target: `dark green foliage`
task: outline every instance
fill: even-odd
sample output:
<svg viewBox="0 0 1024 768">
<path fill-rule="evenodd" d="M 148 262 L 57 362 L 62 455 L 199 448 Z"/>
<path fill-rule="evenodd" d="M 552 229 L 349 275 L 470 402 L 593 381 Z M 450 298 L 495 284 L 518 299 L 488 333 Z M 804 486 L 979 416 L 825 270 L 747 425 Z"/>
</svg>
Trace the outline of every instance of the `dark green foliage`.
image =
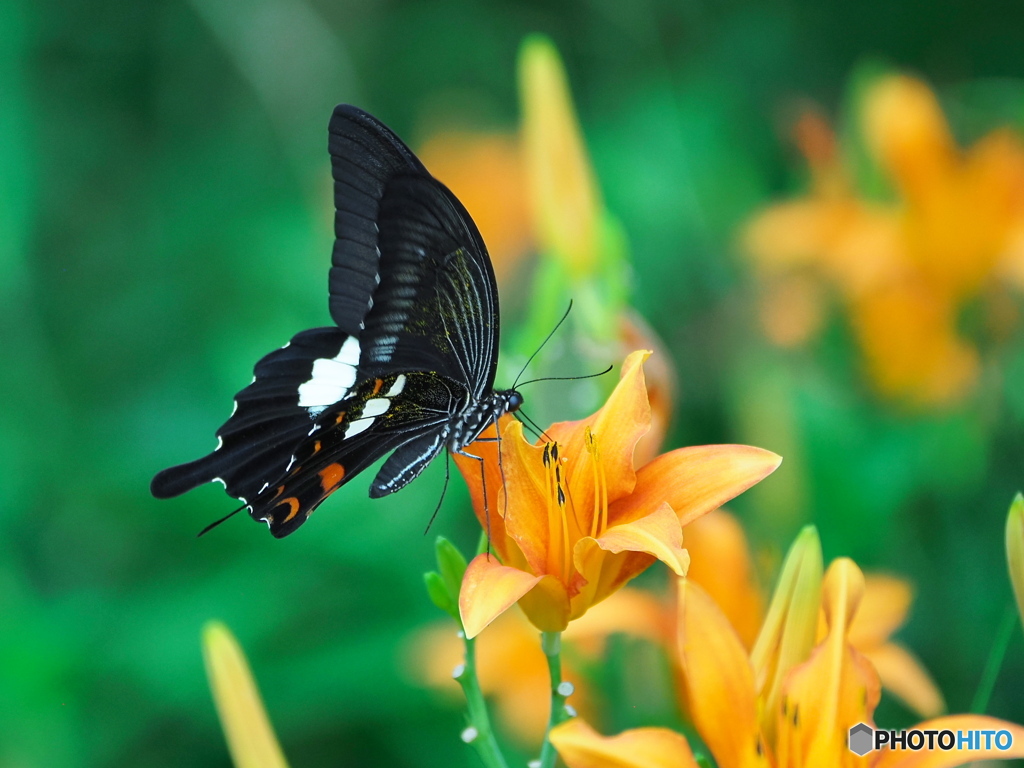
<svg viewBox="0 0 1024 768">
<path fill-rule="evenodd" d="M 410 681 L 408 633 L 438 616 L 423 594 L 422 573 L 433 566 L 432 540 L 421 533 L 442 491 L 439 465 L 397 496 L 370 503 L 358 481 L 331 498 L 296 536 L 279 541 L 241 515 L 199 540 L 194 533 L 232 507 L 218 485 L 163 503 L 149 498 L 148 481 L 157 470 L 205 453 L 256 360 L 299 330 L 328 323 L 326 288 L 332 220 L 326 126 L 333 105 L 346 100 L 371 110 L 416 147 L 421 124 L 513 127 L 516 118 L 515 55 L 524 34 L 543 30 L 563 52 L 606 202 L 627 231 L 635 264 L 634 301 L 672 349 L 683 386 L 672 445 L 740 441 L 778 447 L 757 415 L 764 377 L 746 292 L 746 267 L 734 256 L 736 227 L 760 204 L 803 183 L 781 127 L 794 100 L 809 96 L 834 111 L 856 66 L 868 54 L 923 74 L 943 93 L 960 94 L 965 136 L 982 135 L 996 118 L 1020 122 L 1024 104 L 1019 79 L 970 93 L 964 81 L 1022 76 L 1020 6 L 977 7 L 951 2 L 646 2 L 493 3 L 421 2 L 86 2 L 9 0 L 0 6 L 0 194 L 0 459 L 4 488 L 0 517 L 0 766 L 226 766 L 229 762 L 203 675 L 199 630 L 212 617 L 228 623 L 248 654 L 292 766 L 379 765 L 391 768 L 475 765 L 471 751 L 458 741 L 460 714 Z M 852 555 L 865 567 L 902 572 L 919 586 L 914 615 L 901 637 L 933 671 L 954 712 L 968 708 L 1009 595 L 1000 536 L 1007 504 L 1024 481 L 1024 345 L 1019 334 L 1002 354 L 1008 386 L 949 416 L 909 417 L 874 404 L 841 337 L 777 365 L 776 393 L 794 410 L 802 448 L 763 489 L 736 503 L 759 540 L 781 549 L 805 521 L 818 524 L 827 556 Z M 1024 651 L 1016 635 L 988 712 L 1024 721 Z M 455 478 L 433 529 L 471 548 L 478 529 Z M 790 509 L 767 504 L 787 471 L 804 479 Z M 894 705 L 879 714 L 893 728 L 911 719 Z"/>
</svg>

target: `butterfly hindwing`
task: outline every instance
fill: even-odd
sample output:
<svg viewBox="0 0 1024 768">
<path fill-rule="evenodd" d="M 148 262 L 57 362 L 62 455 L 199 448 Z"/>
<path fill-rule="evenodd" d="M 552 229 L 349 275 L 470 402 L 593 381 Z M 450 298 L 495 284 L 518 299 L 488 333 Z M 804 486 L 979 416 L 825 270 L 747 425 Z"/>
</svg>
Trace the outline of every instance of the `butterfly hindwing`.
<svg viewBox="0 0 1024 768">
<path fill-rule="evenodd" d="M 325 408 L 344 398 L 355 381 L 359 341 L 336 328 L 326 327 L 300 332 L 284 347 L 265 356 L 255 365 L 253 382 L 236 395 L 234 413 L 217 432 L 218 446 L 212 453 L 198 460 L 162 471 L 153 479 L 151 491 L 158 498 L 174 497 L 211 480 L 221 480 L 229 494 L 243 501 L 253 498 L 266 482 L 272 481 L 283 473 L 293 449 L 309 432 L 317 415 Z"/>
<path fill-rule="evenodd" d="M 420 473 L 444 446 L 444 428 L 453 411 L 465 402 L 465 391 L 454 382 L 426 372 L 409 372 L 366 381 L 355 387 L 347 398 L 321 413 L 309 433 L 294 449 L 281 476 L 265 486 L 248 504 L 252 518 L 267 522 L 276 537 L 287 535 L 304 522 L 316 507 L 332 493 L 385 454 L 395 451 L 381 469 L 371 489 L 371 496 L 381 496 L 398 490 Z"/>
</svg>

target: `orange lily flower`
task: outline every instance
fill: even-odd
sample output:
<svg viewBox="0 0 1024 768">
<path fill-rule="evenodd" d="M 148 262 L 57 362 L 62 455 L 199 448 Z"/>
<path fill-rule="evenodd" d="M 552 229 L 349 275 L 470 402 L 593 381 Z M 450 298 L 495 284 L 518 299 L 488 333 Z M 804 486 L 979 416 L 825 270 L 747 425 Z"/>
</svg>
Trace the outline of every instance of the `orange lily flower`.
<svg viewBox="0 0 1024 768">
<path fill-rule="evenodd" d="M 864 593 L 864 577 L 853 562 L 843 557 L 830 565 L 820 589 L 828 628 L 826 638 L 807 657 L 784 670 L 781 692 L 775 707 L 768 707 L 764 695 L 758 695 L 757 673 L 735 631 L 707 593 L 687 579 L 679 580 L 679 655 L 686 682 L 686 693 L 693 722 L 720 768 L 916 768 L 951 768 L 972 759 L 1005 759 L 1024 756 L 1024 727 L 982 716 L 966 715 L 941 718 L 918 725 L 919 730 L 1008 730 L 1014 741 L 1008 750 L 903 751 L 887 748 L 859 757 L 847 748 L 848 729 L 859 723 L 871 724 L 880 689 L 877 674 L 870 662 L 850 645 L 848 634 Z M 569 768 L 689 768 L 697 764 L 684 738 L 665 729 L 643 729 L 605 738 L 577 720 L 553 728 L 550 738 Z M 770 733 L 762 726 L 767 720 L 774 724 Z M 795 579 L 793 594 L 802 591 Z M 799 635 L 808 628 L 794 627 Z"/>
<path fill-rule="evenodd" d="M 936 717 L 944 711 L 945 705 L 941 693 L 919 660 L 905 647 L 889 638 L 905 622 L 912 600 L 912 588 L 903 580 L 890 575 L 867 574 L 864 598 L 850 628 L 849 641 L 857 650 L 868 658 L 878 671 L 884 689 L 893 694 L 921 717 Z M 763 599 L 756 579 L 750 550 L 742 526 L 725 510 L 716 510 L 687 527 L 685 542 L 692 561 L 687 578 L 702 587 L 720 608 L 740 637 L 745 648 L 752 649 L 764 618 Z M 819 611 L 817 642 L 821 642 L 828 633 L 823 610 Z"/>
<path fill-rule="evenodd" d="M 521 423 L 507 418 L 503 424 L 501 442 L 478 442 L 471 448 L 483 461 L 455 456 L 470 490 L 477 518 L 490 536 L 494 554 L 480 555 L 468 565 L 460 596 L 460 607 L 467 636 L 472 637 L 517 601 L 533 624 L 543 631 L 560 631 L 660 558 L 678 575 L 685 574 L 689 558 L 682 546 L 682 526 L 724 503 L 772 472 L 782 459 L 769 451 L 747 446 L 703 446 L 671 450 L 636 470 L 633 461 L 635 444 L 651 425 L 642 364 L 649 353 L 635 352 L 625 358 L 620 381 L 603 407 L 582 421 L 557 423 L 548 429 L 543 446 L 524 440 Z"/>
<path fill-rule="evenodd" d="M 477 647 L 477 667 L 483 691 L 494 700 L 496 714 L 512 735 L 530 744 L 544 734 L 550 683 L 546 663 L 536 641 L 536 630 L 519 611 L 509 611 L 495 622 L 495 629 L 480 636 Z M 744 531 L 736 519 L 720 508 L 687 525 L 684 540 L 691 557 L 687 580 L 700 586 L 721 610 L 747 650 L 753 648 L 766 613 Z M 888 638 L 904 622 L 911 600 L 911 590 L 905 582 L 892 576 L 866 575 L 864 597 L 849 629 L 848 642 L 874 665 L 885 688 L 923 718 L 936 717 L 946 708 L 940 692 L 918 660 L 906 649 Z M 603 641 L 612 633 L 622 633 L 674 649 L 674 612 L 657 596 L 627 586 L 571 624 L 562 639 L 575 650 L 564 658 L 565 676 L 578 687 L 572 701 L 584 718 L 593 716 L 595 701 L 583 678 L 574 672 L 572 661 L 581 652 L 588 659 L 598 658 Z M 409 645 L 414 651 L 413 674 L 427 685 L 457 693 L 450 671 L 462 659 L 462 645 L 445 622 L 444 627 L 431 627 L 418 633 Z M 798 569 L 810 572 L 810 605 L 813 614 L 821 572 L 821 564 Z M 829 632 L 823 609 L 818 612 L 817 643 L 822 642 Z M 817 542 L 812 532 L 804 549 L 814 561 Z M 804 638 L 804 657 L 811 641 L 809 635 Z M 814 621 L 804 620 L 809 633 Z"/>
<path fill-rule="evenodd" d="M 745 245 L 765 277 L 776 287 L 769 293 L 761 315 L 768 335 L 780 344 L 803 343 L 821 324 L 825 292 L 809 277 L 816 273 L 837 287 L 847 307 L 872 380 L 881 394 L 925 405 L 946 405 L 963 397 L 974 385 L 979 367 L 977 350 L 957 329 L 958 314 L 969 301 L 987 294 L 994 298 L 992 324 L 1006 323 L 997 288 L 1024 288 L 1024 141 L 1005 129 L 993 132 L 965 151 L 957 147 L 933 92 L 920 80 L 896 75 L 881 80 L 869 90 L 862 109 L 862 130 L 870 153 L 893 185 L 897 198 L 893 203 L 873 202 L 855 190 L 828 127 L 815 115 L 807 115 L 798 124 L 798 141 L 812 168 L 812 193 L 806 198 L 771 206 L 752 221 L 745 234 Z"/>
</svg>

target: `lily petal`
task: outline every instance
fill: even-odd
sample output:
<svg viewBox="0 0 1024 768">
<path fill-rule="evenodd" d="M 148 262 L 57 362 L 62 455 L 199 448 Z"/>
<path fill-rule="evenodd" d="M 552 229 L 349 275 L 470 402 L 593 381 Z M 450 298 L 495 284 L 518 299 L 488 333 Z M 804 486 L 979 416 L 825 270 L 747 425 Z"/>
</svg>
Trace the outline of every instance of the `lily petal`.
<svg viewBox="0 0 1024 768">
<path fill-rule="evenodd" d="M 782 461 L 781 457 L 767 450 L 745 445 L 709 445 L 680 448 L 662 455 L 636 472 L 636 485 L 632 494 L 609 507 L 609 521 L 613 524 L 620 524 L 645 516 L 665 502 L 673 508 L 684 526 L 728 501 L 772 473 Z"/>
<path fill-rule="evenodd" d="M 602 535 L 596 539 L 584 537 L 577 544 L 575 554 L 577 569 L 586 576 L 587 572 L 586 564 L 595 549 L 617 554 L 626 551 L 647 553 L 661 560 L 679 577 L 685 577 L 689 563 L 689 555 L 682 545 L 682 530 L 677 516 L 668 504 L 662 504 L 655 512 L 631 523 L 611 527 Z"/>
<path fill-rule="evenodd" d="M 577 541 L 574 551 L 574 563 L 577 574 L 570 591 L 573 601 L 572 617 L 576 618 L 591 606 L 602 601 L 649 567 L 656 558 L 662 560 L 679 576 L 685 576 L 689 562 L 689 554 L 682 547 L 682 534 L 678 519 L 669 505 L 665 504 L 654 513 L 635 522 L 610 528 L 600 538 L 584 537 Z"/>
<path fill-rule="evenodd" d="M 864 133 L 874 154 L 882 162 L 908 199 L 918 198 L 941 186 L 942 177 L 949 173 L 957 157 L 957 149 L 938 101 L 933 92 L 920 80 L 904 76 L 894 76 L 882 80 L 868 92 L 863 111 Z"/>
<path fill-rule="evenodd" d="M 203 629 L 203 649 L 207 675 L 234 765 L 238 768 L 287 768 L 287 764 L 265 710 L 257 686 L 241 648 L 230 630 L 221 622 L 210 622 Z"/>
<path fill-rule="evenodd" d="M 865 592 L 857 614 L 850 628 L 849 637 L 850 642 L 863 651 L 885 643 L 888 639 L 904 622 L 913 599 L 913 592 L 910 586 L 905 580 L 892 576 L 881 574 L 865 574 Z"/>
<path fill-rule="evenodd" d="M 942 694 L 921 663 L 912 653 L 897 643 L 887 643 L 870 649 L 861 649 L 864 655 L 876 669 L 885 689 L 901 700 L 905 705 L 921 717 L 936 717 L 945 711 L 946 707 Z"/>
<path fill-rule="evenodd" d="M 543 577 L 519 602 L 519 606 L 533 625 L 543 632 L 561 632 L 565 630 L 571 618 L 571 604 L 566 585 L 554 577 L 549 575 Z"/>
<path fill-rule="evenodd" d="M 460 615 L 467 638 L 474 638 L 492 621 L 513 605 L 536 585 L 543 578 L 518 569 L 503 565 L 492 555 L 480 554 L 471 561 L 464 575 L 459 598 Z"/>
<path fill-rule="evenodd" d="M 568 768 L 699 768 L 686 740 L 682 735 L 663 728 L 643 728 L 626 731 L 616 736 L 606 737 L 599 734 L 583 721 L 577 718 L 556 726 L 550 733 L 550 740 Z"/>
<path fill-rule="evenodd" d="M 749 547 L 744 530 L 735 517 L 723 510 L 715 510 L 689 524 L 685 530 L 684 542 L 692 560 L 686 576 L 706 590 L 727 617 L 747 647 L 752 647 L 758 633 L 764 610 L 762 596 L 757 584 Z"/>
<path fill-rule="evenodd" d="M 869 722 L 880 697 L 880 685 L 877 674 L 868 662 L 848 643 L 847 634 L 864 593 L 864 576 L 851 559 L 842 558 L 833 562 L 826 575 L 823 587 L 823 601 L 829 629 L 825 642 L 815 648 L 808 661 L 792 669 L 785 681 L 776 724 L 776 755 L 778 768 L 801 768 L 805 766 L 833 766 L 843 768 L 862 765 L 863 761 L 847 748 L 848 729 L 860 722 Z"/>
<path fill-rule="evenodd" d="M 757 722 L 757 703 L 753 672 L 743 645 L 725 616 L 705 592 L 688 579 L 679 579 L 678 584 L 678 656 L 683 677 L 683 687 L 693 723 L 712 752 L 720 768 L 748 768 L 768 765 Z"/>
<path fill-rule="evenodd" d="M 1005 721 L 982 715 L 951 715 L 923 722 L 914 727 L 921 730 L 950 731 L 1008 731 L 1012 736 L 1013 745 L 1008 750 L 988 749 L 973 750 L 955 749 L 949 751 L 933 750 L 912 751 L 908 750 L 893 751 L 886 747 L 880 753 L 874 768 L 954 768 L 969 762 L 987 759 L 1007 759 L 1024 757 L 1024 727 Z"/>
<path fill-rule="evenodd" d="M 786 676 L 793 667 L 806 661 L 814 644 L 817 625 L 823 567 L 820 542 L 816 529 L 808 525 L 798 536 L 788 553 L 763 626 L 751 655 L 751 662 L 756 676 L 757 686 L 765 702 L 762 718 L 763 731 L 769 743 L 774 743 L 777 712 L 780 706 L 783 684 Z"/>
<path fill-rule="evenodd" d="M 545 431 L 548 436 L 559 443 L 562 455 L 567 457 L 566 476 L 578 478 L 585 484 L 591 483 L 592 471 L 587 464 L 593 459 L 585 446 L 587 426 L 599 444 L 608 484 L 607 495 L 610 503 L 634 491 L 636 481 L 633 458 L 634 450 L 639 439 L 649 431 L 651 424 L 651 411 L 648 399 L 643 364 L 651 353 L 645 350 L 631 352 L 623 362 L 619 381 L 604 405 L 593 414 L 579 421 L 555 423 Z M 588 509 L 592 503 L 588 494 L 585 498 L 574 499 L 577 508 Z M 579 496 L 586 488 L 574 489 L 574 495 Z"/>
<path fill-rule="evenodd" d="M 559 526 L 552 528 L 553 521 L 543 511 L 550 507 L 544 472 L 543 448 L 529 443 L 523 436 L 521 423 L 513 420 L 504 431 L 502 441 L 502 462 L 501 466 L 508 495 L 508 512 L 503 524 L 504 529 L 520 550 L 533 573 L 555 573 L 559 570 L 555 561 L 560 560 L 562 533 Z"/>
<path fill-rule="evenodd" d="M 545 38 L 536 36 L 528 39 L 522 47 L 518 66 L 523 115 L 523 137 L 528 182 L 536 236 L 544 246 L 568 265 L 577 276 L 591 271 L 597 253 L 598 227 L 603 207 L 571 98 L 565 72 L 555 46 Z"/>
</svg>

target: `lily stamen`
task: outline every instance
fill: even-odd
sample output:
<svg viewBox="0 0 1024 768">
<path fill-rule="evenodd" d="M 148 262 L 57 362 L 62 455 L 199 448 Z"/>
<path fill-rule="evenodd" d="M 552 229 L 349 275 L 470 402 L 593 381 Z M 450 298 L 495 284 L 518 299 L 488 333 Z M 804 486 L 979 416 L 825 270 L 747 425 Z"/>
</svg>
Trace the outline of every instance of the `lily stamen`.
<svg viewBox="0 0 1024 768">
<path fill-rule="evenodd" d="M 549 554 L 549 567 L 557 567 L 564 578 L 569 575 L 571 550 L 565 510 L 566 497 L 563 487 L 557 442 L 545 443 L 542 459 L 545 468 L 547 491 L 547 509 L 549 536 L 551 547 Z"/>
<path fill-rule="evenodd" d="M 591 459 L 594 488 L 594 507 L 591 519 L 590 535 L 595 538 L 603 534 L 607 527 L 608 503 L 607 480 L 596 438 L 590 428 L 586 426 L 585 433 L 585 445 Z"/>
</svg>

